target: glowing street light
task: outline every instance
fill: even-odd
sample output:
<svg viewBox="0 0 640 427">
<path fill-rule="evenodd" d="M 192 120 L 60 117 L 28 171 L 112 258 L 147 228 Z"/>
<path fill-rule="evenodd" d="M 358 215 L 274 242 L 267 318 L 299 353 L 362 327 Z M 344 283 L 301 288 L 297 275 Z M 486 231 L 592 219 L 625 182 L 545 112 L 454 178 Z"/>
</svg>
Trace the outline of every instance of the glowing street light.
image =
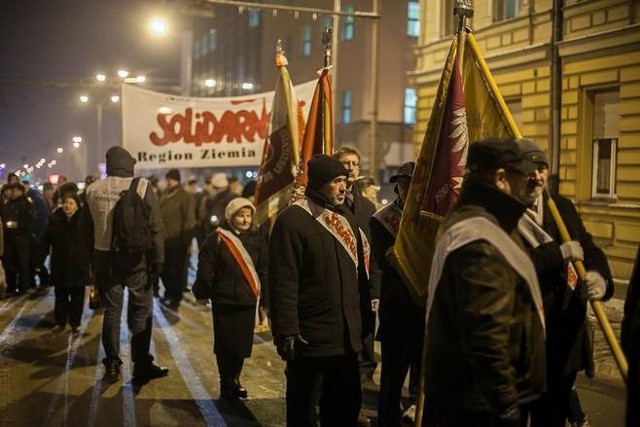
<svg viewBox="0 0 640 427">
<path fill-rule="evenodd" d="M 119 70 L 118 71 L 117 73 L 119 77 L 124 79 L 124 78 L 128 77 L 129 73 L 127 70 L 121 70 L 123 69 Z"/>
<path fill-rule="evenodd" d="M 150 30 L 154 35 L 159 36 L 165 36 L 168 31 L 168 25 L 166 19 L 159 17 L 153 17 L 150 21 L 149 26 Z"/>
<path fill-rule="evenodd" d="M 242 89 L 246 90 L 250 90 L 254 88 L 254 84 L 249 82 L 246 82 L 242 83 Z"/>
<path fill-rule="evenodd" d="M 62 147 L 58 147 L 56 151 L 57 151 L 57 153 L 61 154 L 65 151 L 64 150 Z"/>
<path fill-rule="evenodd" d="M 81 143 L 83 140 L 84 139 L 80 136 L 74 136 L 72 139 L 73 142 L 77 143 Z"/>
<path fill-rule="evenodd" d="M 211 88 L 215 87 L 217 82 L 216 81 L 215 79 L 206 79 L 204 83 L 206 87 Z"/>
<path fill-rule="evenodd" d="M 96 73 L 96 80 L 99 82 L 104 82 L 106 79 L 106 74 L 102 73 L 98 73 L 97 75 Z"/>
<path fill-rule="evenodd" d="M 116 95 L 112 95 L 110 98 L 110 101 L 113 103 L 118 103 L 120 100 L 120 96 Z"/>
<path fill-rule="evenodd" d="M 73 146 L 74 148 L 78 148 L 80 147 L 80 143 L 78 142 L 73 142 Z"/>
<path fill-rule="evenodd" d="M 89 96 L 85 95 L 81 95 L 80 97 L 80 101 L 83 103 L 87 103 L 89 100 L 90 99 Z"/>
</svg>

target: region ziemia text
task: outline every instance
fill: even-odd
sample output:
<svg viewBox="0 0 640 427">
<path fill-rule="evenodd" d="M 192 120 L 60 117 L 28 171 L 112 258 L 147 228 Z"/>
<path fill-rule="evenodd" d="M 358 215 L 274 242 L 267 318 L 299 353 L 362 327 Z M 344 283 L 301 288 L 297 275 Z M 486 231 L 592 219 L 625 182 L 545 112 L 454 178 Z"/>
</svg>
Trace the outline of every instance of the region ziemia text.
<svg viewBox="0 0 640 427">
<path fill-rule="evenodd" d="M 170 150 L 165 152 L 155 153 L 149 153 L 145 151 L 141 151 L 137 152 L 137 162 L 153 162 L 162 163 L 179 161 L 200 160 L 229 159 L 257 158 L 257 153 L 255 149 L 240 148 L 238 149 L 225 149 L 223 150 L 212 148 L 210 149 L 204 149 L 182 152 L 175 152 Z"/>
</svg>

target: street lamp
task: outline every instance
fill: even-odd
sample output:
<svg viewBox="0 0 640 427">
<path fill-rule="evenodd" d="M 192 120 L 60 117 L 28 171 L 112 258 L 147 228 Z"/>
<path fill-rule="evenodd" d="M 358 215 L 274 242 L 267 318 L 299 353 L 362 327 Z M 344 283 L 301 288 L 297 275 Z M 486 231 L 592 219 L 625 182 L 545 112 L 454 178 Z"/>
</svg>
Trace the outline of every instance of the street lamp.
<svg viewBox="0 0 640 427">
<path fill-rule="evenodd" d="M 150 30 L 154 35 L 162 37 L 166 35 L 168 31 L 168 25 L 166 20 L 162 17 L 153 17 L 150 21 L 149 26 Z"/>
</svg>

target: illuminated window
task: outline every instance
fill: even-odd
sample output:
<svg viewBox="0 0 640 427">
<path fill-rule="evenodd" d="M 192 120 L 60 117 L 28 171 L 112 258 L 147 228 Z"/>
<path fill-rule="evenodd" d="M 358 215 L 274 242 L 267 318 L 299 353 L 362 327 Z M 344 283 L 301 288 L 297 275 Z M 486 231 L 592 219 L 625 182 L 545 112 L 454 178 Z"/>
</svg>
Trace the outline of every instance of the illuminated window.
<svg viewBox="0 0 640 427">
<path fill-rule="evenodd" d="M 342 124 L 346 124 L 351 123 L 352 105 L 352 95 L 351 91 L 342 91 Z"/>
<path fill-rule="evenodd" d="M 408 2 L 407 18 L 407 34 L 411 37 L 416 38 L 419 36 L 420 28 L 420 22 L 419 18 L 420 12 L 420 6 L 418 1 L 412 0 Z"/>
<path fill-rule="evenodd" d="M 248 14 L 248 24 L 250 28 L 254 28 L 260 25 L 260 11 L 257 9 L 249 9 Z"/>
<path fill-rule="evenodd" d="M 494 5 L 496 13 L 494 16 L 496 16 L 496 20 L 499 21 L 507 20 L 521 16 L 523 9 L 523 0 L 495 0 Z"/>
<path fill-rule="evenodd" d="M 304 26 L 302 29 L 302 55 L 305 56 L 310 56 L 311 52 L 311 27 L 309 26 Z"/>
<path fill-rule="evenodd" d="M 416 120 L 416 111 L 417 99 L 416 90 L 413 88 L 405 88 L 404 107 L 404 124 L 415 124 Z"/>
<path fill-rule="evenodd" d="M 354 36 L 354 30 L 355 20 L 354 16 L 345 16 L 343 20 L 342 33 L 342 40 L 345 41 L 352 40 Z M 348 6 L 345 11 L 349 13 L 354 13 L 354 6 Z"/>
</svg>

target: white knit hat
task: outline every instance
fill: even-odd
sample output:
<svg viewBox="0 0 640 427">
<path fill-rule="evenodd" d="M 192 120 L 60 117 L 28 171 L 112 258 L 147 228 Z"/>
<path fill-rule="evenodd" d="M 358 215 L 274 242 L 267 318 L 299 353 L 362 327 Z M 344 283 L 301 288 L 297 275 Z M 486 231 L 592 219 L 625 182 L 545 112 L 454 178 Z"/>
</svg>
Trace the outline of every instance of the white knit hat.
<svg viewBox="0 0 640 427">
<path fill-rule="evenodd" d="M 219 173 L 214 174 L 211 180 L 211 185 L 215 188 L 220 189 L 227 188 L 229 185 L 228 179 L 226 174 L 221 172 Z"/>
<path fill-rule="evenodd" d="M 249 207 L 254 215 L 256 211 L 255 207 L 251 201 L 246 198 L 240 197 L 236 197 L 229 202 L 225 210 L 225 219 L 229 220 L 241 209 L 245 207 Z"/>
</svg>

